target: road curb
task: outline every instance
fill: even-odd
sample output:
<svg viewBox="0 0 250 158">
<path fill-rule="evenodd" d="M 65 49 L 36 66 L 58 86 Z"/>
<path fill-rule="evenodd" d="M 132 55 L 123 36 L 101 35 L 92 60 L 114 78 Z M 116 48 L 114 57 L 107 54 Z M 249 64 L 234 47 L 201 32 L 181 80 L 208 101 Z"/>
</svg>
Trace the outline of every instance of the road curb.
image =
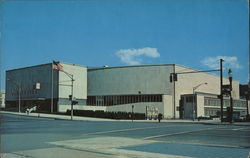
<svg viewBox="0 0 250 158">
<path fill-rule="evenodd" d="M 131 120 L 121 120 L 111 119 L 97 118 L 89 117 L 73 116 L 76 118 L 72 120 L 71 119 L 69 115 L 60 115 L 52 114 L 34 113 L 29 114 L 23 113 L 12 112 L 6 111 L 0 111 L 0 114 L 5 114 L 18 115 L 27 117 L 40 118 L 56 120 L 71 121 L 82 121 L 86 122 L 93 121 L 97 121 L 114 122 L 118 122 L 116 121 L 123 122 L 131 122 Z M 162 120 L 161 124 L 162 123 L 184 123 L 195 124 L 214 125 L 224 125 L 243 126 L 249 126 L 250 128 L 250 122 L 247 122 L 246 124 L 234 122 L 235 123 L 217 122 L 206 122 L 198 121 L 180 120 Z M 140 120 L 133 120 L 134 123 L 138 122 L 151 123 L 158 123 L 158 121 Z M 44 115 L 51 115 L 49 116 L 42 116 Z M 67 118 L 63 118 L 64 117 L 69 117 Z M 61 116 L 62 118 L 60 118 Z"/>
</svg>

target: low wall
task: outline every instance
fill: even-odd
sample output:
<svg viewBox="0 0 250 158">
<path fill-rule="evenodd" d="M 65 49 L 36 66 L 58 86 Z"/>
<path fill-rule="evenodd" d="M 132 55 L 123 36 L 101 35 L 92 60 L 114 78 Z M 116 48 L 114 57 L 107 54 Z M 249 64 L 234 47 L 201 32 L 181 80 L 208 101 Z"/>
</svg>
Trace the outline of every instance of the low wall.
<svg viewBox="0 0 250 158">
<path fill-rule="evenodd" d="M 146 106 L 154 106 L 158 108 L 159 109 L 159 113 L 164 113 L 163 103 L 161 102 L 148 102 L 146 103 L 140 103 L 126 104 L 111 106 L 97 106 L 79 105 L 74 105 L 74 109 L 81 110 L 94 110 L 92 111 L 101 110 L 111 112 L 132 112 L 132 105 L 134 105 L 133 112 L 138 113 L 146 113 Z M 58 108 L 58 112 L 66 112 L 66 111 L 71 109 L 71 106 L 69 105 L 59 105 Z"/>
</svg>

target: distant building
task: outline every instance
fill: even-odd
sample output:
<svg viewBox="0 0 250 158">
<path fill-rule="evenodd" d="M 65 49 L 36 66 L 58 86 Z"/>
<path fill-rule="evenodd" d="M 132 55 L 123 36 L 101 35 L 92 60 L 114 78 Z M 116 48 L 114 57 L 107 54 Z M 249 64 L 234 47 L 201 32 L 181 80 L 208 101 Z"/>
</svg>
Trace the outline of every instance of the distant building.
<svg viewBox="0 0 250 158">
<path fill-rule="evenodd" d="M 79 103 L 74 105 L 74 109 L 111 111 L 134 112 L 149 114 L 162 113 L 165 118 L 180 118 L 189 119 L 196 118 L 200 116 L 216 116 L 220 111 L 220 101 L 217 96 L 220 94 L 220 77 L 216 75 L 205 73 L 179 74 L 174 82 L 170 77 L 172 73 L 187 72 L 196 72 L 197 70 L 174 64 L 152 65 L 125 66 L 119 67 L 110 67 L 106 66 L 98 68 L 89 68 L 77 65 L 64 63 L 60 63 L 66 71 L 62 72 L 57 70 L 53 70 L 53 87 L 52 84 L 52 63 L 13 70 L 6 71 L 6 107 L 9 108 L 13 107 L 17 108 L 18 102 L 18 84 L 21 84 L 21 106 L 23 112 L 27 107 L 38 106 L 38 110 L 51 112 L 52 95 L 53 97 L 53 112 L 65 112 L 70 106 L 69 95 L 71 95 L 71 80 L 65 73 L 73 74 L 74 78 L 73 95 Z M 234 101 L 234 111 L 238 111 L 240 115 L 246 115 L 246 101 L 241 99 L 240 100 L 239 81 L 233 81 L 233 90 L 232 94 Z M 229 99 L 225 96 L 224 105 L 224 112 L 229 105 Z M 228 78 L 223 78 L 224 84 L 229 84 Z"/>
<path fill-rule="evenodd" d="M 0 91 L 0 108 L 5 108 L 5 91 Z"/>
</svg>

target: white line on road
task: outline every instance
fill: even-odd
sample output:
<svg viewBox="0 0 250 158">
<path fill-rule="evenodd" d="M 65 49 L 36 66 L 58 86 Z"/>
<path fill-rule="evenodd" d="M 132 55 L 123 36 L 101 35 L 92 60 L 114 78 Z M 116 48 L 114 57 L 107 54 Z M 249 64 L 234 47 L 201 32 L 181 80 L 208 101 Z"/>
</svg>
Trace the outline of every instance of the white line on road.
<svg viewBox="0 0 250 158">
<path fill-rule="evenodd" d="M 229 135 L 215 134 L 199 134 L 195 133 L 195 135 L 206 136 L 210 136 L 223 137 L 230 137 L 233 138 L 231 137 L 238 138 L 250 138 L 250 136 L 234 135 Z M 188 133 L 192 135 L 194 134 L 190 133 Z"/>
<path fill-rule="evenodd" d="M 221 147 L 236 148 L 244 148 L 246 147 L 234 145 L 219 144 L 205 143 L 192 143 L 188 142 L 187 144 L 186 142 L 182 144 L 195 145 L 209 146 L 212 147 Z"/>
<path fill-rule="evenodd" d="M 239 130 L 246 129 L 250 129 L 249 127 L 243 127 L 241 128 L 235 128 L 230 130 L 233 130 L 238 131 Z"/>
<path fill-rule="evenodd" d="M 242 129 L 238 128 L 234 129 L 229 128 L 226 128 L 222 129 L 215 129 L 218 130 L 233 131 L 231 130 L 239 131 L 250 131 L 250 128 L 240 128 Z"/>
<path fill-rule="evenodd" d="M 128 131 L 142 130 L 147 129 L 162 128 L 178 127 L 181 126 L 194 126 L 192 125 L 176 125 L 174 126 L 156 126 L 150 127 L 136 128 L 123 129 L 119 130 L 102 131 L 100 132 L 87 133 L 87 135 L 104 134 L 109 133 L 123 132 Z"/>
<path fill-rule="evenodd" d="M 144 140 L 149 139 L 161 137 L 171 136 L 176 135 L 185 134 L 195 132 L 201 131 L 215 129 L 219 129 L 217 128 L 204 128 L 206 129 L 193 130 L 189 131 L 177 132 L 178 133 L 165 134 L 153 136 L 143 138 Z M 221 128 L 225 128 L 223 127 L 218 127 Z"/>
</svg>

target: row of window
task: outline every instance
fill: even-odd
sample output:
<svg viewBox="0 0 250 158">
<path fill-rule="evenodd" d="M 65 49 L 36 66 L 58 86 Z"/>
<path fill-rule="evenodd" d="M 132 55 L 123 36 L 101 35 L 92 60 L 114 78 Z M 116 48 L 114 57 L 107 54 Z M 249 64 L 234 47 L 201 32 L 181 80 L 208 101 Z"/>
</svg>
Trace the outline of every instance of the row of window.
<svg viewBox="0 0 250 158">
<path fill-rule="evenodd" d="M 206 109 L 205 107 L 205 116 L 216 116 L 218 112 L 218 110 Z"/>
<path fill-rule="evenodd" d="M 220 106 L 220 99 L 212 98 L 205 97 L 204 104 L 206 106 Z M 233 106 L 236 107 L 246 107 L 246 101 L 237 100 L 233 100 Z M 223 106 L 228 107 L 230 106 L 230 100 L 227 99 L 226 101 L 224 98 L 223 102 Z"/>
<path fill-rule="evenodd" d="M 162 102 L 162 95 L 124 95 L 122 96 L 88 96 L 87 101 L 87 105 L 103 106 L 107 106 L 116 105 L 125 104 L 141 102 Z"/>
<path fill-rule="evenodd" d="M 220 114 L 220 109 L 215 109 L 205 108 L 204 113 L 205 111 L 205 116 L 219 116 Z M 234 110 L 234 115 L 233 113 L 234 117 L 238 118 L 237 117 L 237 115 L 240 116 L 241 115 L 245 116 L 246 115 L 246 111 L 244 110 L 236 110 L 238 111 Z M 225 117 L 227 115 L 227 111 L 223 110 L 225 111 L 223 113 Z"/>
</svg>

